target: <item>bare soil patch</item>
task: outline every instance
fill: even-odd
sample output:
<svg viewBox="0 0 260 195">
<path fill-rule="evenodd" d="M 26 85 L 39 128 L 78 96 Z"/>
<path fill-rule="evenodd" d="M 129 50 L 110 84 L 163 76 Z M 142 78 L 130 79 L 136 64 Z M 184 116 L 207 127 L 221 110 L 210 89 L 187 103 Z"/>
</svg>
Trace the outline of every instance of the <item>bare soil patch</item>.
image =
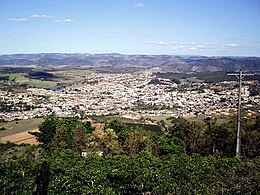
<svg viewBox="0 0 260 195">
<path fill-rule="evenodd" d="M 32 135 L 28 133 L 30 131 L 26 131 L 26 132 L 17 133 L 12 135 L 10 135 L 0 138 L 0 143 L 12 142 L 19 144 L 23 143 L 30 144 L 39 144 L 36 139 L 35 136 Z M 40 131 L 37 129 L 33 129 L 35 130 L 29 130 L 32 132 L 36 132 Z"/>
</svg>

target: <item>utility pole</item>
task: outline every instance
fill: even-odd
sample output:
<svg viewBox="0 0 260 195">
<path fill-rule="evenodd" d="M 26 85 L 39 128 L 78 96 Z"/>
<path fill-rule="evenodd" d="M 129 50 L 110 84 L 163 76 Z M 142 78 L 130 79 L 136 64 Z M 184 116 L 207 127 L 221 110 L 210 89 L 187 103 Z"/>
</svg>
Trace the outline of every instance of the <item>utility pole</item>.
<svg viewBox="0 0 260 195">
<path fill-rule="evenodd" d="M 242 81 L 245 76 L 251 76 L 255 74 L 253 73 L 246 73 L 248 74 L 242 73 L 242 70 L 240 69 L 239 73 L 230 73 L 226 75 L 231 76 L 236 76 L 238 78 L 239 82 L 238 98 L 238 102 L 237 119 L 237 136 L 236 151 L 236 155 L 237 157 L 241 155 L 241 97 L 242 85 Z"/>
</svg>

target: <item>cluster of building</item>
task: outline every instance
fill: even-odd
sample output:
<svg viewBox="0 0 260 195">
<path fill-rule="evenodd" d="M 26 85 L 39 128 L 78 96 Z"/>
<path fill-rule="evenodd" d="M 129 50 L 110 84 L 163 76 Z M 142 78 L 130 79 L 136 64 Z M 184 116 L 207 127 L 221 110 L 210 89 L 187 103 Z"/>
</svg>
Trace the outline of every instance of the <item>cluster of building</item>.
<svg viewBox="0 0 260 195">
<path fill-rule="evenodd" d="M 203 114 L 210 115 L 216 114 L 219 115 L 229 115 L 235 113 L 237 108 L 237 89 L 234 82 L 224 82 L 215 84 L 197 83 L 190 83 L 183 85 L 178 85 L 167 79 L 155 78 L 152 70 L 147 70 L 142 72 L 130 73 L 111 74 L 97 73 L 89 73 L 85 79 L 71 85 L 55 90 L 35 88 L 29 88 L 26 93 L 16 94 L 9 92 L 0 91 L 0 97 L 1 105 L 10 109 L 0 112 L 0 119 L 4 121 L 8 121 L 40 117 L 46 116 L 52 114 L 59 116 L 77 116 L 82 117 L 92 115 L 99 115 L 118 114 L 124 117 L 135 118 L 166 115 L 167 116 L 190 116 Z M 249 97 L 248 82 L 243 91 L 243 100 L 245 107 L 249 111 L 257 105 L 260 105 L 260 96 Z M 150 82 L 154 80 L 160 81 L 157 83 Z"/>
</svg>

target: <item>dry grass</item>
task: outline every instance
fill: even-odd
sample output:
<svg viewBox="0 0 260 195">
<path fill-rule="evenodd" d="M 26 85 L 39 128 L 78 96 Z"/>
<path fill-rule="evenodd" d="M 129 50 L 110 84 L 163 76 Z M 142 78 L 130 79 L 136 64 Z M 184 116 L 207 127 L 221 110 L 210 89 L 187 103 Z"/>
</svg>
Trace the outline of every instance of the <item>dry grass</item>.
<svg viewBox="0 0 260 195">
<path fill-rule="evenodd" d="M 1 131 L 0 132 L 0 138 L 3 137 L 5 137 L 11 135 L 20 133 L 25 132 L 32 130 L 38 129 L 38 125 L 43 122 L 44 119 L 42 118 L 34 118 L 32 119 L 24 120 L 8 122 L 6 123 L 2 123 L 0 124 L 0 128 L 3 127 L 7 130 Z"/>
<path fill-rule="evenodd" d="M 0 138 L 0 143 L 13 142 L 17 144 L 23 144 L 21 143 L 30 144 L 38 144 L 37 140 L 34 138 L 36 137 L 28 133 L 28 131 L 25 132 L 19 133 L 3 137 Z M 40 130 L 36 129 L 34 130 L 29 130 L 32 132 L 36 132 Z"/>
</svg>

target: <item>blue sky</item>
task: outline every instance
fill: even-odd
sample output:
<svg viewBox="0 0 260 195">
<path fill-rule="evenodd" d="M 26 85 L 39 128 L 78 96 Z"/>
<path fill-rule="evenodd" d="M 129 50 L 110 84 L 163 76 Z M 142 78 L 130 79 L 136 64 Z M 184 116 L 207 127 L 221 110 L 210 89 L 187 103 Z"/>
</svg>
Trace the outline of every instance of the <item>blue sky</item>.
<svg viewBox="0 0 260 195">
<path fill-rule="evenodd" d="M 138 54 L 163 54 L 178 55 L 182 54 L 218 56 L 223 55 L 227 56 L 231 55 L 236 56 L 260 56 L 260 0 L 139 0 L 135 1 L 125 0 L 0 0 L 0 54 L 17 53 L 48 53 L 55 52 L 78 53 L 109 53 Z"/>
</svg>

